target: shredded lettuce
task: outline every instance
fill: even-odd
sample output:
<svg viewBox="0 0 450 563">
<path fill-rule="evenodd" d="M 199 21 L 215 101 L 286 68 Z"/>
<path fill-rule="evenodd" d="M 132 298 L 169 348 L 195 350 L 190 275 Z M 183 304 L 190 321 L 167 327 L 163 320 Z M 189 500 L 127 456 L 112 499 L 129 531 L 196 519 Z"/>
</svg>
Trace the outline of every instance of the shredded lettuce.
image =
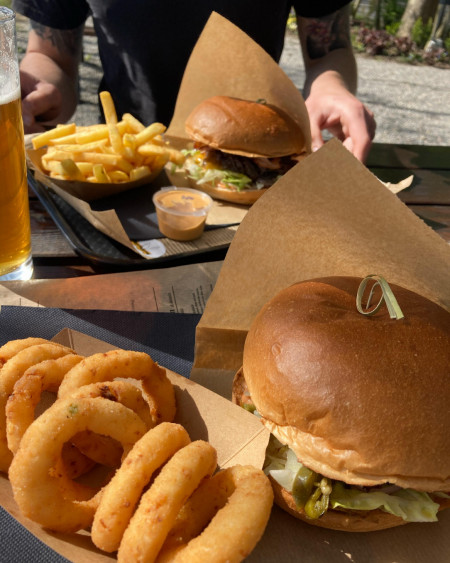
<svg viewBox="0 0 450 563">
<path fill-rule="evenodd" d="M 380 509 L 399 517 L 408 522 L 430 522 L 437 521 L 437 512 L 439 508 L 439 504 L 433 501 L 427 493 L 408 489 L 403 489 L 388 493 L 377 488 L 367 491 L 363 491 L 355 487 L 348 486 L 339 481 L 326 480 L 327 491 L 321 491 L 329 494 L 330 507 L 359 510 L 371 510 Z M 294 494 L 297 479 L 304 467 L 297 459 L 293 451 L 272 436 L 267 450 L 264 471 L 279 483 L 283 488 Z M 315 487 L 311 496 L 317 494 L 322 482 L 322 476 L 317 475 Z M 444 493 L 436 493 L 436 496 L 449 497 Z M 327 489 L 331 485 L 331 491 Z"/>
<path fill-rule="evenodd" d="M 428 522 L 437 521 L 437 512 L 440 504 L 433 502 L 428 493 L 416 491 L 411 489 L 403 489 L 389 494 L 377 491 L 363 492 L 351 487 L 347 488 L 341 483 L 335 481 L 330 498 L 332 508 L 340 507 L 348 509 L 363 510 L 371 510 L 380 509 L 399 517 L 408 522 Z"/>
<path fill-rule="evenodd" d="M 213 167 L 206 167 L 202 165 L 203 159 L 203 154 L 197 149 L 188 150 L 186 149 L 181 152 L 187 157 L 184 166 L 190 178 L 194 179 L 199 184 L 206 183 L 210 183 L 215 186 L 220 183 L 238 191 L 248 188 L 252 185 L 252 180 L 247 175 L 229 170 L 225 170 Z"/>
<path fill-rule="evenodd" d="M 450 495 L 447 494 L 443 492 L 434 492 L 433 495 L 437 497 L 448 499 L 450 499 Z"/>
<path fill-rule="evenodd" d="M 186 161 L 185 166 L 188 172 L 189 177 L 195 180 L 200 184 L 205 183 L 210 183 L 214 185 L 221 183 L 240 191 L 248 187 L 253 181 L 246 175 L 227 170 L 223 170 L 216 168 L 205 168 L 191 161 Z"/>
</svg>

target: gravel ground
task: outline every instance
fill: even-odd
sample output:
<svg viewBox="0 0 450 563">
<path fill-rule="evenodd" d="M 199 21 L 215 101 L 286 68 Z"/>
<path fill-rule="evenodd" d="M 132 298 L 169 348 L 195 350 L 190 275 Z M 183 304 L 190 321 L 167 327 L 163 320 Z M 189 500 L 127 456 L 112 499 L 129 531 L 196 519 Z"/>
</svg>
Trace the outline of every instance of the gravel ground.
<svg viewBox="0 0 450 563">
<path fill-rule="evenodd" d="M 377 122 L 376 142 L 450 146 L 450 70 L 426 66 L 416 66 L 383 59 L 376 59 L 358 55 L 359 82 L 358 97 L 374 112 Z M 80 69 L 80 102 L 74 118 L 79 125 L 96 122 L 98 118 L 97 89 L 101 74 L 101 64 L 98 55 L 96 37 L 86 33 L 84 43 L 84 60 Z M 287 33 L 284 49 L 280 65 L 297 87 L 301 90 L 304 80 L 304 69 L 297 37 L 292 33 Z M 18 45 L 21 52 L 25 51 L 28 22 L 19 16 L 18 21 Z"/>
<path fill-rule="evenodd" d="M 450 70 L 427 66 L 418 66 L 358 55 L 357 59 L 359 79 L 358 96 L 375 114 L 377 125 L 376 142 L 433 145 L 450 145 Z M 301 88 L 305 77 L 303 63 L 299 66 L 300 53 L 298 41 L 292 34 L 288 34 L 280 65 L 297 87 Z"/>
</svg>

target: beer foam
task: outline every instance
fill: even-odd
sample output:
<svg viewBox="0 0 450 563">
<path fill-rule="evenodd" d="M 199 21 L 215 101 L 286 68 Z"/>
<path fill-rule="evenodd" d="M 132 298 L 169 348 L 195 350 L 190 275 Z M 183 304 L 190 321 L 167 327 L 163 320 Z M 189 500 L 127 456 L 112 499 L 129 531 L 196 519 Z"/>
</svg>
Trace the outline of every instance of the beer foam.
<svg viewBox="0 0 450 563">
<path fill-rule="evenodd" d="M 0 88 L 0 105 L 4 105 L 19 98 L 20 99 L 21 94 L 20 85 L 19 87 L 12 91 L 13 92 L 3 93 Z"/>
</svg>

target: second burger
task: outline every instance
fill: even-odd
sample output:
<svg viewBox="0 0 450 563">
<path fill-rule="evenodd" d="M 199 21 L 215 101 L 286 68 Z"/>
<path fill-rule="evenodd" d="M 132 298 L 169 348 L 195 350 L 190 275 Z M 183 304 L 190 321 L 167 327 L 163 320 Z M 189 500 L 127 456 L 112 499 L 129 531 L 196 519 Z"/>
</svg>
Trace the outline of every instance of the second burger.
<svg viewBox="0 0 450 563">
<path fill-rule="evenodd" d="M 185 123 L 186 132 L 194 143 L 193 149 L 187 151 L 184 166 L 175 172 L 186 176 L 191 187 L 203 190 L 214 198 L 240 204 L 251 205 L 273 184 L 307 154 L 305 150 L 305 138 L 299 125 L 281 109 L 262 100 L 252 101 L 225 96 L 214 96 L 202 102 L 192 110 Z"/>
</svg>

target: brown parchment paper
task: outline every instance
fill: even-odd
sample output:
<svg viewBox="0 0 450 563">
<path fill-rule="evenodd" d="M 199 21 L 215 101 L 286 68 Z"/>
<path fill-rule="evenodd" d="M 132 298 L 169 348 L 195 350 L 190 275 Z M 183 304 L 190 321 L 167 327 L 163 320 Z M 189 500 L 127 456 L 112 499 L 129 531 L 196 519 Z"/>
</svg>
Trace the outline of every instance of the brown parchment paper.
<svg viewBox="0 0 450 563">
<path fill-rule="evenodd" d="M 9 281 L 0 283 L 0 313 L 2 305 L 21 306 L 50 307 L 59 308 L 174 313 L 189 313 L 202 314 L 207 301 L 212 291 L 222 264 L 221 260 L 173 267 L 151 269 L 60 279 L 34 279 L 27 281 Z"/>
<path fill-rule="evenodd" d="M 215 286 L 197 328 L 195 360 L 191 378 L 210 388 L 230 396 L 230 378 L 241 365 L 243 343 L 252 320 L 263 304 L 283 288 L 298 281 L 322 276 L 339 275 L 365 276 L 371 274 L 383 275 L 388 281 L 409 288 L 450 309 L 450 249 L 446 242 L 411 211 L 337 140 L 333 140 L 294 167 L 254 204 L 241 224 L 229 249 Z M 223 380 L 226 374 L 228 378 L 227 384 Z"/>
<path fill-rule="evenodd" d="M 188 252 L 205 251 L 226 246 L 231 242 L 238 225 L 248 210 L 247 206 L 227 205 L 215 200 L 206 220 L 207 225 L 219 227 L 204 232 L 201 237 L 192 241 L 180 242 L 166 238 L 156 239 L 164 245 L 164 253 L 152 252 L 151 247 L 146 247 L 147 252 L 142 251 L 128 235 L 115 209 L 111 208 L 100 211 L 92 209 L 90 202 L 79 198 L 57 185 L 53 181 L 38 170 L 34 171 L 36 179 L 56 193 L 87 220 L 91 225 L 104 234 L 145 258 L 149 260 L 162 256 L 175 256 Z M 170 181 L 164 182 L 165 176 L 160 175 L 149 188 L 149 198 L 151 198 L 154 192 L 163 185 L 169 185 Z M 127 197 L 133 197 L 130 189 Z M 142 241 L 138 241 L 142 246 Z"/>
<path fill-rule="evenodd" d="M 311 153 L 311 137 L 309 119 L 302 95 L 293 83 L 275 61 L 254 41 L 240 29 L 218 13 L 213 11 L 194 48 L 185 70 L 177 99 L 173 117 L 165 136 L 175 143 L 186 144 L 189 140 L 184 128 L 186 118 L 195 106 L 207 98 L 217 95 L 225 95 L 250 100 L 262 99 L 281 108 L 298 123 L 304 135 L 305 153 Z"/>
</svg>

